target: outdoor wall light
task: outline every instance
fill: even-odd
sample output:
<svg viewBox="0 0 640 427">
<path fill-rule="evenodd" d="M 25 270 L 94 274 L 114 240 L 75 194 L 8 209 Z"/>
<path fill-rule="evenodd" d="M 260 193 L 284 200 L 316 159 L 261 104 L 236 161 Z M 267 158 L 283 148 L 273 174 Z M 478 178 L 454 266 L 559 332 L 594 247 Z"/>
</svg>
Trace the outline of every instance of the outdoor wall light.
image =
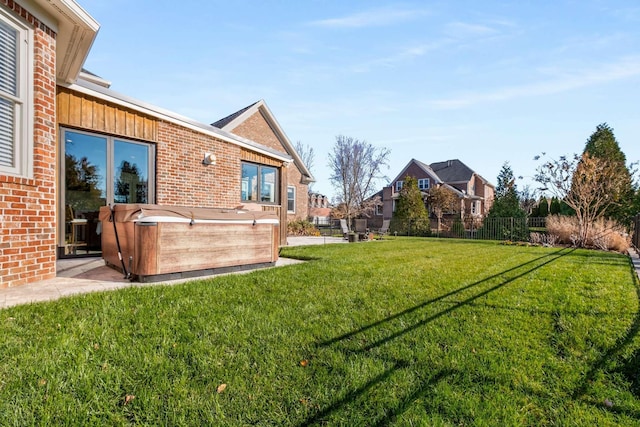
<svg viewBox="0 0 640 427">
<path fill-rule="evenodd" d="M 214 153 L 205 153 L 204 159 L 203 159 L 202 163 L 205 165 L 216 165 L 216 157 Z"/>
</svg>

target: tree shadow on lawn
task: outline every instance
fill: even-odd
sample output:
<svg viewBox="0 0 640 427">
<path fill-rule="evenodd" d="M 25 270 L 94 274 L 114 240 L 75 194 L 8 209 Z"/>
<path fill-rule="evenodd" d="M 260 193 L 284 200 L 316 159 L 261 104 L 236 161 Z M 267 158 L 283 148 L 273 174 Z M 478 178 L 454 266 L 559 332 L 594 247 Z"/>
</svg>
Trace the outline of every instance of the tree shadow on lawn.
<svg viewBox="0 0 640 427">
<path fill-rule="evenodd" d="M 606 364 L 621 353 L 637 336 L 640 329 L 640 309 L 638 309 L 634 318 L 626 333 L 619 338 L 614 345 L 595 362 L 585 376 L 572 395 L 573 399 L 581 399 L 588 402 L 591 400 L 586 396 L 590 387 L 599 371 L 606 372 Z M 630 385 L 629 391 L 636 397 L 640 399 L 640 347 L 634 351 L 630 357 L 621 361 L 622 366 L 610 371 L 612 373 L 621 373 L 626 379 Z M 600 407 L 604 410 L 618 414 L 623 414 L 636 419 L 640 419 L 640 413 L 638 410 L 616 406 L 612 404 L 606 404 L 602 402 L 591 402 L 596 406 Z M 629 260 L 632 279 L 636 289 L 636 295 L 640 303 L 640 285 L 638 276 L 630 260 Z"/>
<path fill-rule="evenodd" d="M 420 321 L 412 324 L 372 343 L 365 345 L 358 349 L 338 348 L 347 355 L 366 353 L 371 356 L 370 350 L 388 343 L 464 306 L 521 278 L 573 252 L 575 250 L 564 248 L 559 250 L 490 276 L 437 297 L 355 330 L 317 344 L 317 347 L 328 347 L 340 343 L 366 331 L 383 326 L 395 320 L 409 315 L 434 303 L 464 291 L 484 284 L 511 272 L 519 272 L 514 276 L 505 278 L 495 285 L 459 302 Z M 379 386 L 388 379 L 397 371 L 409 367 L 409 361 L 392 361 L 392 366 L 367 382 L 362 386 L 351 391 L 325 408 L 320 410 L 305 420 L 299 425 L 304 426 L 322 422 L 334 412 L 358 399 L 375 386 Z M 409 390 L 399 404 L 385 412 L 384 416 L 377 421 L 372 421 L 372 425 L 386 425 L 404 412 L 418 399 L 427 395 L 434 385 L 445 378 L 455 374 L 454 371 L 444 370 L 432 376 L 413 390 Z"/>
<path fill-rule="evenodd" d="M 415 324 L 367 346 L 361 351 L 367 351 L 386 343 L 419 327 L 472 302 L 492 292 L 497 290 L 514 281 L 531 273 L 536 270 L 556 260 L 573 252 L 576 249 L 567 249 L 565 248 L 537 258 L 522 264 L 464 286 L 435 298 L 425 301 L 415 306 L 355 330 L 317 344 L 318 347 L 325 347 L 351 338 L 359 334 L 369 330 L 386 324 L 390 322 L 413 313 L 432 304 L 443 300 L 464 291 L 481 285 L 492 280 L 525 267 L 529 265 L 528 269 L 489 288 L 473 296 L 463 300 Z M 533 264 L 546 259 L 546 261 L 532 267 Z"/>
<path fill-rule="evenodd" d="M 393 362 L 391 366 L 380 374 L 374 377 L 361 386 L 347 393 L 341 398 L 335 401 L 325 408 L 315 413 L 299 424 L 300 427 L 318 424 L 326 424 L 330 415 L 335 411 L 356 401 L 359 397 L 364 395 L 371 390 L 382 386 L 397 371 L 403 369 L 411 368 L 411 364 L 406 361 L 398 360 Z M 421 383 L 417 390 L 405 397 L 393 411 L 389 411 L 378 420 L 370 420 L 370 426 L 383 426 L 387 425 L 399 415 L 406 411 L 416 399 L 427 397 L 430 390 L 442 380 L 455 374 L 455 370 L 444 370 L 437 373 Z"/>
</svg>

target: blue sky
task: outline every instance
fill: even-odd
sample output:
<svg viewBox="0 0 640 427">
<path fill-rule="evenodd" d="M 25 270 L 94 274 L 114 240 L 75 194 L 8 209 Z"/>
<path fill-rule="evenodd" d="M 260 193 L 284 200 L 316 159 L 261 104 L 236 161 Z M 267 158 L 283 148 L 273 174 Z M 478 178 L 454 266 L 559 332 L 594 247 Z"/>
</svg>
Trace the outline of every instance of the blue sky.
<svg viewBox="0 0 640 427">
<path fill-rule="evenodd" d="M 543 151 L 553 157 L 582 151 L 586 141 L 599 123 L 608 122 L 629 162 L 640 160 L 640 4 L 637 0 L 515 1 L 298 1 L 240 1 L 77 0 L 102 26 L 84 67 L 112 82 L 112 89 L 208 124 L 263 98 L 292 142 L 300 141 L 315 149 L 314 190 L 332 197 L 336 193 L 330 184 L 327 157 L 338 135 L 351 136 L 391 150 L 388 178 L 393 179 L 412 158 L 428 163 L 458 158 L 494 184 L 503 162 L 509 161 L 515 175 L 532 176 L 538 163 L 532 158 Z M 518 187 L 530 184 L 526 177 Z"/>
</svg>

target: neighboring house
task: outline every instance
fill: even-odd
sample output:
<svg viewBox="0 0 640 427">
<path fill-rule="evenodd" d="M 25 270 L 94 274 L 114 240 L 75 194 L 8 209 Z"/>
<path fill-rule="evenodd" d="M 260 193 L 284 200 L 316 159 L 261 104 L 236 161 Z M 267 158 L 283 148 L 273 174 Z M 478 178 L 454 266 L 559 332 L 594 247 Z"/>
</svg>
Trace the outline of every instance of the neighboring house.
<svg viewBox="0 0 640 427">
<path fill-rule="evenodd" d="M 329 225 L 331 220 L 331 213 L 332 209 L 330 206 L 329 200 L 327 196 L 317 193 L 310 193 L 308 202 L 309 210 L 309 221 L 317 225 Z"/>
<path fill-rule="evenodd" d="M 487 213 L 491 206 L 494 196 L 494 186 L 459 160 L 451 160 L 429 164 L 412 159 L 398 175 L 392 180 L 390 185 L 377 194 L 382 200 L 382 205 L 376 211 L 371 221 L 371 227 L 381 226 L 383 220 L 391 218 L 395 209 L 395 204 L 407 176 L 412 176 L 417 180 L 419 188 L 426 197 L 430 188 L 437 186 L 444 186 L 457 195 L 460 201 L 460 207 L 457 214 L 462 218 L 481 218 Z"/>
<path fill-rule="evenodd" d="M 316 180 L 311 174 L 263 99 L 211 124 L 212 126 L 259 143 L 276 150 L 284 152 L 291 156 L 294 164 L 286 169 L 286 180 L 287 184 L 286 191 L 288 220 L 307 219 L 309 215 L 308 202 L 308 185 Z"/>
<path fill-rule="evenodd" d="M 252 140 L 250 134 L 243 137 L 114 92 L 109 82 L 83 70 L 82 66 L 100 25 L 73 0 L 0 0 L 0 61 L 3 65 L 0 75 L 0 289 L 55 277 L 57 257 L 99 256 L 101 226 L 96 219 L 99 207 L 116 203 L 138 203 L 233 208 L 241 205 L 253 209 L 277 211 L 281 222 L 279 244 L 286 244 L 287 198 L 291 175 L 295 184 L 312 179 L 311 175 L 297 176 L 289 165 L 300 160 L 273 142 Z M 295 197 L 296 204 L 307 209 L 307 193 L 300 199 Z M 271 128 L 284 135 L 273 120 Z M 269 110 L 261 102 L 261 112 Z"/>
</svg>

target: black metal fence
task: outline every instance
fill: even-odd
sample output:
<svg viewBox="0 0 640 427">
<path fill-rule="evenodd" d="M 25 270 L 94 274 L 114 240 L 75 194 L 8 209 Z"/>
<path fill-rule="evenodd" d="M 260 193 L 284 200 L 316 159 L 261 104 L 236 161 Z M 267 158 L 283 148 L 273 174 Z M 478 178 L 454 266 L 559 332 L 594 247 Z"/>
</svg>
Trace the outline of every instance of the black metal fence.
<svg viewBox="0 0 640 427">
<path fill-rule="evenodd" d="M 436 221 L 432 219 L 431 228 L 431 236 L 436 237 L 491 240 L 530 241 L 532 233 L 546 233 L 546 217 L 532 217 L 528 218 L 488 218 L 442 219 L 439 229 Z M 339 220 L 334 219 L 325 223 L 315 224 L 321 235 L 325 236 L 342 234 Z"/>
<path fill-rule="evenodd" d="M 440 224 L 439 230 L 437 224 L 432 224 L 432 235 L 438 237 L 444 237 L 470 239 L 524 241 L 529 241 L 530 227 L 528 218 L 485 218 L 482 220 L 468 220 L 464 221 L 460 219 L 445 219 Z M 540 227 L 540 222 L 536 222 L 536 227 Z"/>
</svg>

